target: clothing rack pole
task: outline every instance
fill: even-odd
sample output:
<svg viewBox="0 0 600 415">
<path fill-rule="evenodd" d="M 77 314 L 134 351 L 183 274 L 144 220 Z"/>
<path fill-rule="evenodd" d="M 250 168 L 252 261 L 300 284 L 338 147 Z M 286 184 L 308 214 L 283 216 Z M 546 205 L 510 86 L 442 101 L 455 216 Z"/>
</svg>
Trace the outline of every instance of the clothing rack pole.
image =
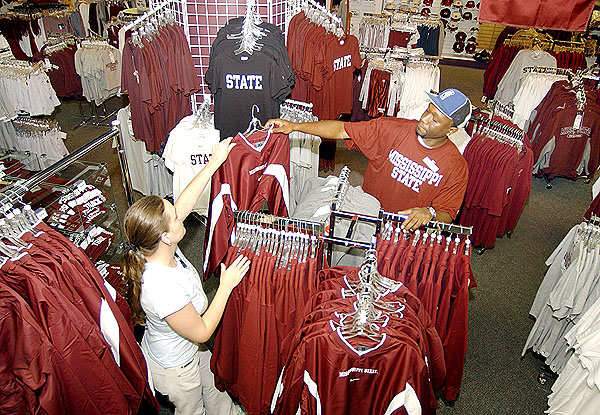
<svg viewBox="0 0 600 415">
<path fill-rule="evenodd" d="M 425 227 L 462 235 L 468 236 L 472 234 L 472 227 L 466 227 L 459 225 L 444 223 L 445 222 L 429 221 L 425 226 Z M 400 214 L 382 211 L 382 220 L 401 221 L 407 219 L 408 215 L 400 215 Z"/>
<path fill-rule="evenodd" d="M 37 173 L 28 179 L 21 182 L 16 182 L 9 186 L 0 193 L 0 206 L 4 206 L 8 204 L 13 204 L 20 200 L 30 189 L 47 179 L 83 156 L 95 149 L 109 140 L 119 135 L 119 129 L 113 126 L 111 131 L 105 133 L 91 141 L 45 169 Z M 117 150 L 122 151 L 122 146 Z"/>
<path fill-rule="evenodd" d="M 120 131 L 120 121 L 114 119 L 111 123 L 113 131 L 115 130 L 119 132 L 115 137 L 117 145 L 117 150 L 125 192 L 126 196 L 129 206 L 131 206 L 135 202 L 133 194 L 133 189 L 132 182 L 125 152 L 124 148 L 123 137 Z"/>
<path fill-rule="evenodd" d="M 295 224 L 304 229 L 318 231 L 321 236 L 323 234 L 324 224 L 325 223 L 303 219 L 286 218 L 258 212 L 242 211 L 234 211 L 234 221 L 244 223 L 258 223 L 269 226 L 274 226 L 283 231 L 284 224 L 286 228 L 291 224 Z"/>
<path fill-rule="evenodd" d="M 139 25 L 152 16 L 169 5 L 169 1 L 160 4 L 154 8 L 146 12 L 141 16 L 137 18 L 132 22 L 125 26 L 124 30 L 126 32 L 130 30 L 136 26 Z"/>
<path fill-rule="evenodd" d="M 374 248 L 374 245 L 369 243 L 351 240 L 351 239 L 329 236 L 322 236 L 321 239 L 325 242 L 331 245 L 332 244 L 341 245 L 345 247 L 353 248 L 370 249 Z M 331 264 L 331 258 L 328 258 L 329 263 Z M 331 246 L 329 251 L 331 253 Z M 329 252 L 328 256 L 330 256 Z"/>
<path fill-rule="evenodd" d="M 332 200 L 330 208 L 330 213 L 337 212 L 340 208 L 348 186 L 348 182 L 350 170 L 346 165 L 341 169 L 337 186 L 336 191 Z M 330 214 L 329 229 L 329 235 L 333 236 L 335 227 L 335 216 L 332 214 Z M 331 264 L 332 256 L 331 244 L 327 252 L 327 259 Z"/>
</svg>

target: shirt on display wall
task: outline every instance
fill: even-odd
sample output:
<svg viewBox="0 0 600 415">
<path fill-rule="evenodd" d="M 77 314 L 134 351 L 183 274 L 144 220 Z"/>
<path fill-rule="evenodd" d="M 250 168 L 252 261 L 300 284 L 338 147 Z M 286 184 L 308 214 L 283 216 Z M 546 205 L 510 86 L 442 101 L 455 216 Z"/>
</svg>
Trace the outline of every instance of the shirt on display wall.
<svg viewBox="0 0 600 415">
<path fill-rule="evenodd" d="M 567 31 L 585 31 L 593 9 L 595 2 L 591 0 L 529 0 L 525 2 L 518 0 L 481 0 L 479 20 L 483 22 L 525 27 L 532 27 L 546 29 L 555 29 Z"/>
<path fill-rule="evenodd" d="M 256 41 L 260 49 L 251 52 L 236 53 L 240 45 L 240 38 L 233 39 L 228 36 L 242 33 L 244 18 L 234 18 L 220 29 L 211 47 L 209 67 L 206 72 L 205 79 L 214 97 L 214 125 L 221 131 L 221 140 L 246 130 L 253 115 L 260 119 L 263 124 L 270 118 L 279 117 L 279 104 L 289 95 L 294 82 L 294 77 L 285 46 L 283 32 L 273 24 L 262 22 L 257 26 L 267 34 Z M 253 111 L 255 105 L 258 110 Z"/>
<path fill-rule="evenodd" d="M 471 58 L 477 49 L 477 38 L 479 30 L 479 23 L 478 18 L 480 2 L 473 0 L 412 0 L 410 11 L 423 16 L 439 16 L 440 20 L 443 25 L 443 32 L 439 35 L 443 46 L 440 55 L 455 57 L 466 57 Z M 424 47 L 422 43 L 428 43 L 435 42 L 435 25 L 430 23 L 418 26 L 418 36 L 424 38 L 417 45 L 417 47 Z"/>
</svg>

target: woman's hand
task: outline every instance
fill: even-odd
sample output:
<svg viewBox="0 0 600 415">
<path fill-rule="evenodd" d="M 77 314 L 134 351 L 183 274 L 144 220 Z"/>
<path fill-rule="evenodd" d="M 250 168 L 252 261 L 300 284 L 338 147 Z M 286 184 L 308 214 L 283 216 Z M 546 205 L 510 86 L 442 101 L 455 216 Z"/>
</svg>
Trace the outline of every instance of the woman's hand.
<svg viewBox="0 0 600 415">
<path fill-rule="evenodd" d="M 231 137 L 228 138 L 213 146 L 211 160 L 214 160 L 219 166 L 224 163 L 232 149 L 236 146 L 236 143 L 231 143 L 232 139 Z"/>
<path fill-rule="evenodd" d="M 221 264 L 221 269 L 220 284 L 225 288 L 232 290 L 237 286 L 248 271 L 250 267 L 251 261 L 244 256 L 238 256 L 233 262 L 227 269 L 224 264 Z"/>
</svg>

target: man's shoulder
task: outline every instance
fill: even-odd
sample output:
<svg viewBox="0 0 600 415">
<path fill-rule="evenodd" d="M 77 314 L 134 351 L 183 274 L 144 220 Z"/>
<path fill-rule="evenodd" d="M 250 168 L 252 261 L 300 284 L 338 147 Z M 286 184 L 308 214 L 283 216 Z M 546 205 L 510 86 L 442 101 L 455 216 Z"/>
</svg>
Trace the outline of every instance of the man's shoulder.
<svg viewBox="0 0 600 415">
<path fill-rule="evenodd" d="M 391 133 L 396 136 L 398 135 L 415 132 L 416 126 L 418 122 L 417 120 L 411 120 L 402 118 L 390 117 L 384 117 L 386 116 L 377 118 L 367 122 L 377 124 L 379 128 L 381 133 Z"/>
</svg>

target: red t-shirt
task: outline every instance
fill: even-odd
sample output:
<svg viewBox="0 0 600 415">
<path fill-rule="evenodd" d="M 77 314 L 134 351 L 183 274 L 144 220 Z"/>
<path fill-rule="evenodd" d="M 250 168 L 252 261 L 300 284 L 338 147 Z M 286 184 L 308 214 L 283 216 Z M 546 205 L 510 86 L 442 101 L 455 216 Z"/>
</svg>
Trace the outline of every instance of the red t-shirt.
<svg viewBox="0 0 600 415">
<path fill-rule="evenodd" d="M 381 203 L 383 209 L 394 212 L 415 207 L 425 207 L 432 206 L 438 211 L 445 211 L 455 218 L 461 205 L 466 188 L 468 173 L 467 163 L 453 143 L 449 140 L 438 148 L 427 148 L 417 140 L 416 127 L 418 121 L 401 119 L 390 117 L 384 117 L 364 122 L 345 123 L 344 127 L 351 140 L 346 142 L 349 149 L 358 148 L 369 160 L 364 179 L 363 188 L 366 192 L 376 197 Z"/>
</svg>

